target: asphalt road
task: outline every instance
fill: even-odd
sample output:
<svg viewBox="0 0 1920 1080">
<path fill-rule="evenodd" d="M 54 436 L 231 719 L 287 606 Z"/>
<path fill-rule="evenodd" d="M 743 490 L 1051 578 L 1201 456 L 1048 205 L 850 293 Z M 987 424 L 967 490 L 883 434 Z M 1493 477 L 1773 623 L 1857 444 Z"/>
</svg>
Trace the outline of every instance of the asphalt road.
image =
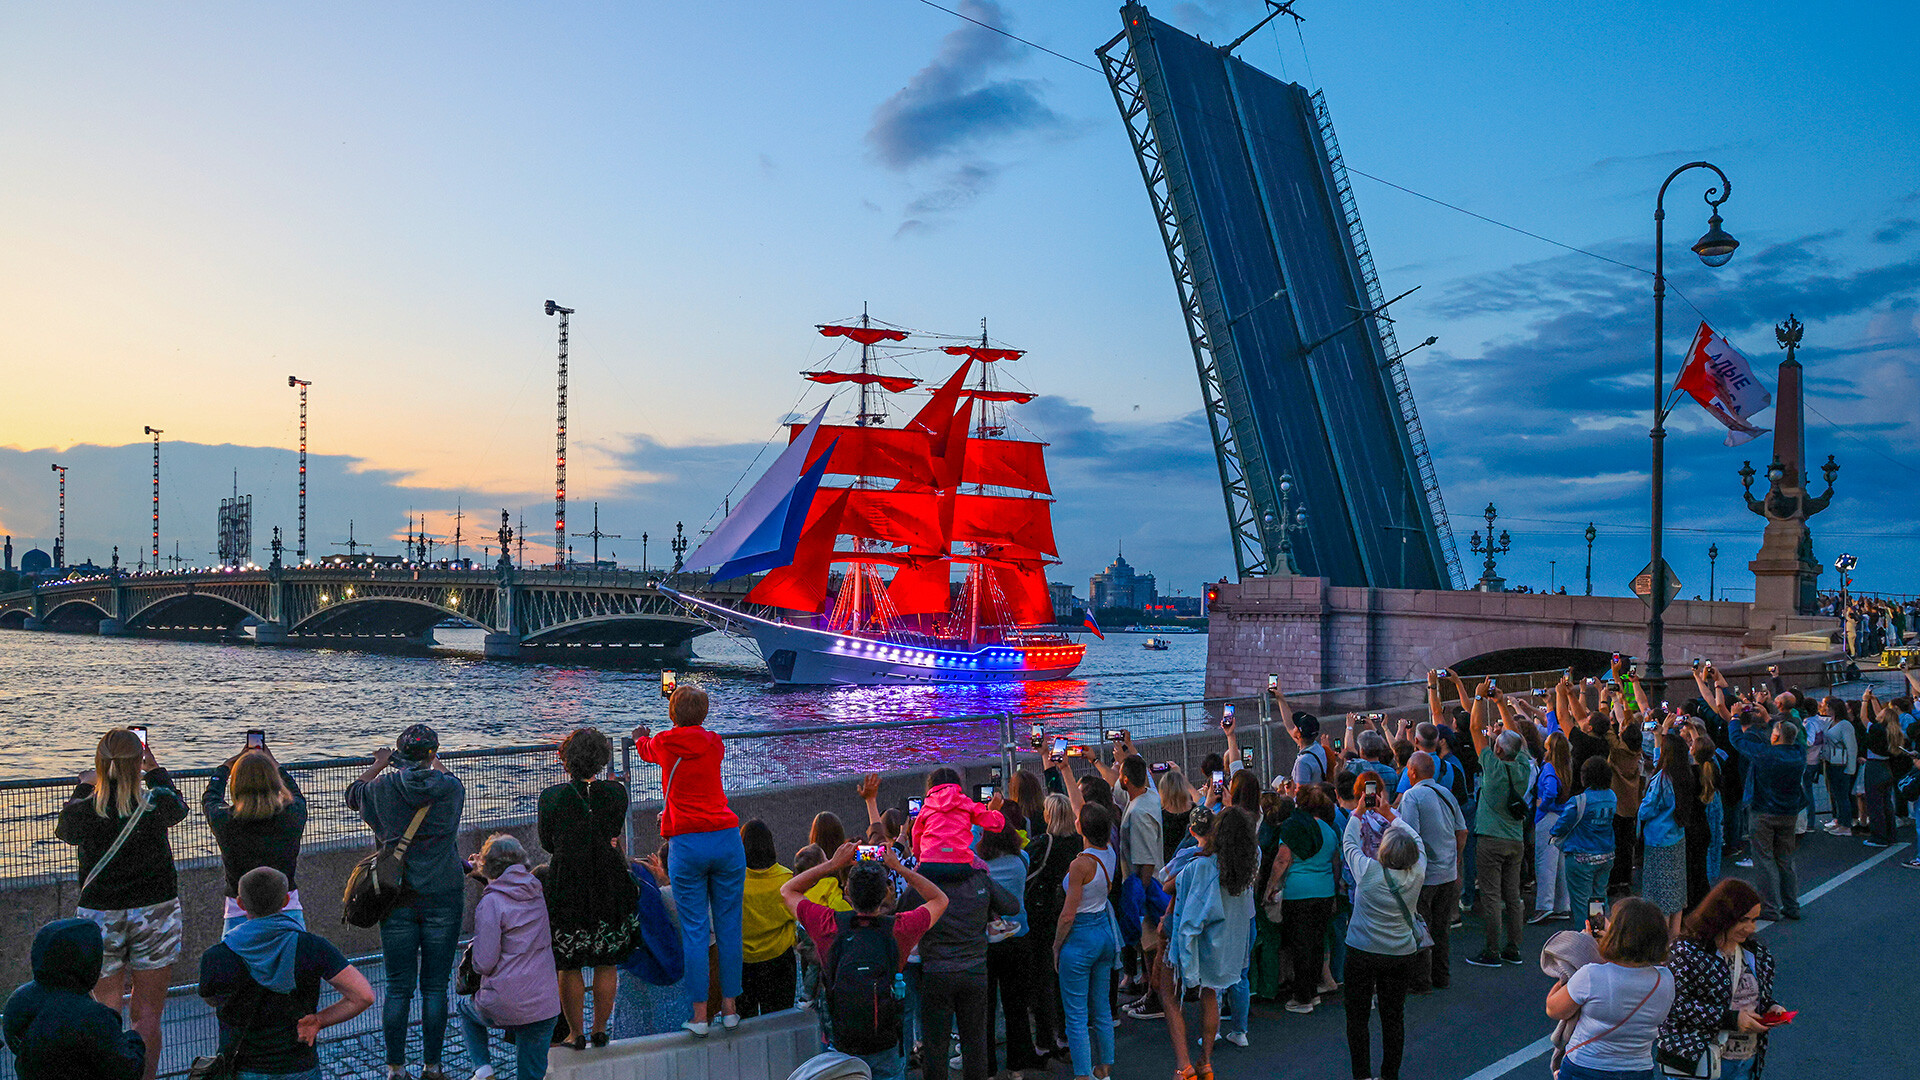
<svg viewBox="0 0 1920 1080">
<path fill-rule="evenodd" d="M 1907 825 L 1894 848 L 1876 849 L 1816 831 L 1804 837 L 1799 859 L 1805 919 L 1767 926 L 1760 933 L 1777 960 L 1776 994 L 1787 1007 L 1802 1011 L 1793 1025 L 1773 1035 L 1765 1072 L 1777 1078 L 1841 1075 L 1899 1077 L 1920 1075 L 1913 1047 L 1914 1019 L 1909 999 L 1919 984 L 1913 898 L 1920 889 L 1920 872 L 1900 865 L 1914 856 L 1914 829 Z M 1537 956 L 1546 939 L 1566 923 L 1527 927 L 1522 947 L 1527 966 L 1484 969 L 1463 963 L 1481 937 L 1479 921 L 1471 915 L 1455 935 L 1452 987 L 1408 1001 L 1406 1054 L 1401 1075 L 1408 1080 L 1486 1080 L 1546 1077 L 1546 1037 L 1552 1029 L 1542 1007 L 1553 982 L 1538 969 Z M 1215 1049 L 1215 1075 L 1225 1078 L 1279 1076 L 1342 1078 L 1350 1075 L 1342 998 L 1333 994 L 1312 1015 L 1289 1014 L 1277 1005 L 1255 1005 L 1247 1049 L 1220 1042 Z M 1117 1037 L 1118 1077 L 1166 1080 L 1175 1073 L 1165 1022 L 1123 1019 Z M 1378 1070 L 1378 1019 L 1373 1020 L 1374 1068 Z M 1189 1025 L 1197 1025 L 1197 1007 L 1189 1006 Z M 1752 870 L 1728 867 L 1731 872 L 1750 877 Z"/>
</svg>

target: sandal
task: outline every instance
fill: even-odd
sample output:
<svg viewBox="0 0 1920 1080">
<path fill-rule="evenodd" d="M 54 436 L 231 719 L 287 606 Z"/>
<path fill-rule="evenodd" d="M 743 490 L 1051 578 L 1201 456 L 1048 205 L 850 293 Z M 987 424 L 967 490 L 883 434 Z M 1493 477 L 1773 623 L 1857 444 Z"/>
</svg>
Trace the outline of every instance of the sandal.
<svg viewBox="0 0 1920 1080">
<path fill-rule="evenodd" d="M 1214 1080 L 1214 1073 L 1212 1065 L 1209 1062 L 1195 1067 L 1197 1080 Z"/>
<path fill-rule="evenodd" d="M 1197 1071 L 1192 1065 L 1178 1069 L 1175 1074 L 1175 1080 L 1197 1080 L 1198 1076 Z"/>
</svg>

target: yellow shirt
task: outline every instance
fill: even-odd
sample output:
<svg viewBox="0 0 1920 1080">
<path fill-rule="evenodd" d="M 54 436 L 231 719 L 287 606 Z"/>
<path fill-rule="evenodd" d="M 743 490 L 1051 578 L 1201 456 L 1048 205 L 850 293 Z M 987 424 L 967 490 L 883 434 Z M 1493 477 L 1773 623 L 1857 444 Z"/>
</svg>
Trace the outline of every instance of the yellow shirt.
<svg viewBox="0 0 1920 1080">
<path fill-rule="evenodd" d="M 835 877 L 829 876 L 824 878 L 805 893 L 805 898 L 836 911 L 852 911 L 851 905 L 844 898 L 839 881 Z"/>
<path fill-rule="evenodd" d="M 750 963 L 772 960 L 792 948 L 795 940 L 796 922 L 783 905 L 779 892 L 781 886 L 793 876 L 791 871 L 777 864 L 766 869 L 747 869 L 742 902 L 742 931 L 743 961 Z"/>
</svg>

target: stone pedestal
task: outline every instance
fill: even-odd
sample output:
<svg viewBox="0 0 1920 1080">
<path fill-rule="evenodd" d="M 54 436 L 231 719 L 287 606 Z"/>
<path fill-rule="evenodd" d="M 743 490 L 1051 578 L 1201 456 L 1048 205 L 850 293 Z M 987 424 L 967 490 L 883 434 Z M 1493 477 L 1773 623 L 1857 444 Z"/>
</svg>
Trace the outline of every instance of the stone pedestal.
<svg viewBox="0 0 1920 1080">
<path fill-rule="evenodd" d="M 507 633 L 488 633 L 483 639 L 482 648 L 483 656 L 487 658 L 517 658 L 521 651 L 521 642 L 518 635 Z"/>
<path fill-rule="evenodd" d="M 114 636 L 123 636 L 126 632 L 124 625 L 120 619 L 106 618 L 100 621 L 98 625 L 98 634 L 103 637 Z"/>
<path fill-rule="evenodd" d="M 1817 580 L 1823 569 L 1813 558 L 1810 531 L 1803 519 L 1773 519 L 1765 526 L 1761 550 L 1748 565 L 1755 576 L 1755 610 L 1761 612 L 1784 615 L 1809 615 L 1815 610 L 1817 602 Z"/>
<path fill-rule="evenodd" d="M 278 645 L 287 643 L 288 631 L 284 625 L 271 622 L 263 622 L 253 628 L 253 642 L 258 645 Z"/>
</svg>

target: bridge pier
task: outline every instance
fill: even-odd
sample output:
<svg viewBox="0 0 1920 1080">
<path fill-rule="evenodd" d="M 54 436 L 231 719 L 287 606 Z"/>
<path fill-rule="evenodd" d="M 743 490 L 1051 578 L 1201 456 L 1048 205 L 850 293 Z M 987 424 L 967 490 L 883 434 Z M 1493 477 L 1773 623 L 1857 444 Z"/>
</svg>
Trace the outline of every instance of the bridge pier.
<svg viewBox="0 0 1920 1080">
<path fill-rule="evenodd" d="M 288 638 L 288 631 L 284 624 L 272 622 L 264 622 L 254 626 L 253 641 L 256 645 L 281 645 L 286 643 Z"/>
<path fill-rule="evenodd" d="M 32 631 L 45 630 L 46 626 L 43 620 L 29 615 L 23 622 L 23 629 Z"/>
<path fill-rule="evenodd" d="M 489 633 L 483 639 L 482 648 L 483 656 L 487 658 L 517 658 L 521 652 L 521 640 L 518 635 L 510 633 Z"/>
<path fill-rule="evenodd" d="M 98 635 L 104 637 L 124 636 L 127 632 L 123 623 L 120 619 L 112 618 L 103 618 L 98 625 Z"/>
</svg>

